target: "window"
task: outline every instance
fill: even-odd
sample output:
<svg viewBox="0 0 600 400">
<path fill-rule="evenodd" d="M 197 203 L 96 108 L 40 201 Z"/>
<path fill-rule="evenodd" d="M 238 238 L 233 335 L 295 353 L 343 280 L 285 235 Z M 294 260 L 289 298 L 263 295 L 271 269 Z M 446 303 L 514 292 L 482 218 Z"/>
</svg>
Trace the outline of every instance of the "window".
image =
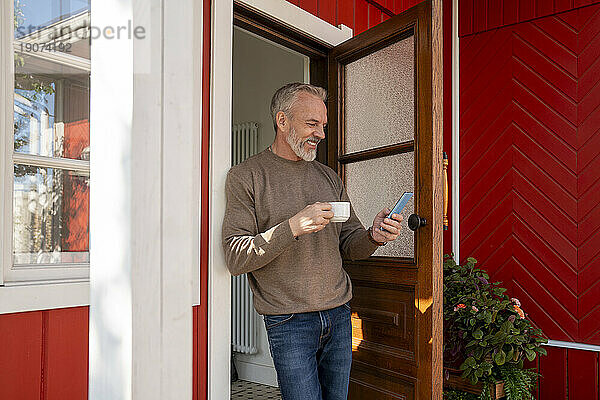
<svg viewBox="0 0 600 400">
<path fill-rule="evenodd" d="M 3 128 L 12 139 L 12 147 L 7 146 L 2 157 L 7 157 L 9 168 L 4 173 L 4 216 L 10 217 L 5 219 L 3 251 L 9 255 L 3 254 L 3 280 L 5 285 L 33 281 L 37 282 L 87 280 L 89 276 L 89 226 L 90 86 L 90 0 L 2 0 L 6 9 L 12 1 L 12 13 L 3 12 L 3 17 L 14 18 L 11 38 L 2 38 L 2 44 L 7 43 L 12 56 L 2 64 L 6 97 L 12 101 L 1 103 L 5 106 Z"/>
</svg>

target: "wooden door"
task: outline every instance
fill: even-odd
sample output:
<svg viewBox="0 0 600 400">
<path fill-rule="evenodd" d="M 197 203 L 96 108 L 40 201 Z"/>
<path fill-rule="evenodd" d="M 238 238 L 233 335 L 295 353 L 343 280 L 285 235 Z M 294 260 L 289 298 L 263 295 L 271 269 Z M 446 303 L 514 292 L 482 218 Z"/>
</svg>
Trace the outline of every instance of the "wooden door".
<svg viewBox="0 0 600 400">
<path fill-rule="evenodd" d="M 353 363 L 350 384 L 350 399 L 442 399 L 442 393 L 442 156 L 442 117 L 441 0 L 429 0 L 361 34 L 331 50 L 329 57 L 329 162 L 342 176 L 357 215 L 365 226 L 370 226 L 376 213 L 384 207 L 391 208 L 404 191 L 414 191 L 414 203 L 409 203 L 404 212 L 403 230 L 398 240 L 378 249 L 367 261 L 345 261 L 345 267 L 352 280 Z M 413 213 L 425 219 L 427 224 L 413 232 L 407 226 L 408 216 Z"/>
</svg>

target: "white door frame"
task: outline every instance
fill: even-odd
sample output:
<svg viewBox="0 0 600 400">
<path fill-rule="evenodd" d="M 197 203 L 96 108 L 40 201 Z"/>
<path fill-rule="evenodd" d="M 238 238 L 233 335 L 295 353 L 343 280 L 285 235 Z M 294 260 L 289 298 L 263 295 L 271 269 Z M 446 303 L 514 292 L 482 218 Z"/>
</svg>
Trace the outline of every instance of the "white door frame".
<svg viewBox="0 0 600 400">
<path fill-rule="evenodd" d="M 221 244 L 221 225 L 225 209 L 225 195 L 224 190 L 226 174 L 231 163 L 230 154 L 231 143 L 232 65 L 233 0 L 213 0 L 211 14 L 211 65 L 210 144 L 210 240 L 208 262 L 208 400 L 218 400 L 230 398 L 230 368 L 231 334 L 230 330 L 231 310 L 230 298 L 231 294 L 231 277 L 226 267 Z M 238 0 L 243 4 L 250 7 L 260 13 L 291 27 L 324 44 L 332 47 L 352 37 L 352 29 L 342 25 L 338 28 L 284 0 Z"/>
</svg>

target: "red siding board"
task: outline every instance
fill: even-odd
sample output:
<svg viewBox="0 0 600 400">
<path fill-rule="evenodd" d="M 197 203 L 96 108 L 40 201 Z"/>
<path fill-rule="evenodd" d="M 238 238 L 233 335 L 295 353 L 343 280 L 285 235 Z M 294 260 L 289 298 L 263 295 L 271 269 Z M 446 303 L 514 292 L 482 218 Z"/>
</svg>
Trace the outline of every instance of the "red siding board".
<svg viewBox="0 0 600 400">
<path fill-rule="evenodd" d="M 461 228 L 468 232 L 476 228 L 481 222 L 479 215 L 489 215 L 496 203 L 497 197 L 503 197 L 507 194 L 511 193 L 512 187 L 512 173 L 510 169 L 510 162 L 506 160 L 510 158 L 510 151 L 506 151 L 498 163 L 491 166 L 489 174 L 484 175 L 484 179 L 495 179 L 496 185 L 489 191 L 483 192 L 478 196 L 472 196 L 463 200 L 466 203 L 474 205 L 470 207 L 465 203 L 465 208 L 470 211 L 461 220 Z M 484 186 L 481 182 L 479 185 Z M 508 165 L 508 171 L 506 168 Z"/>
<path fill-rule="evenodd" d="M 513 62 L 513 78 L 529 89 L 545 106 L 551 109 L 557 114 L 573 125 L 577 122 L 577 117 L 578 107 L 574 100 L 564 94 L 546 80 L 543 75 L 543 71 L 537 71 L 520 61 L 515 59 Z"/>
<path fill-rule="evenodd" d="M 543 18 L 535 20 L 534 23 L 537 28 L 543 31 L 544 35 L 548 36 L 559 42 L 567 48 L 573 51 L 577 50 L 578 32 L 563 21 L 555 17 L 551 18 Z"/>
<path fill-rule="evenodd" d="M 490 140 L 495 140 L 495 138 L 485 138 L 484 131 L 494 132 L 494 136 L 499 136 L 511 123 L 512 108 L 511 101 L 510 76 L 500 69 L 498 75 L 498 79 L 488 80 L 488 85 L 486 89 L 491 96 L 480 96 L 476 90 L 468 90 L 474 94 L 473 101 L 468 101 L 461 100 L 461 106 L 463 110 L 463 114 L 460 119 L 460 124 L 467 128 L 461 129 L 460 145 L 461 151 L 460 159 L 461 163 L 460 175 L 464 178 L 474 165 L 480 162 L 480 154 L 486 150 L 485 143 L 491 144 Z M 485 83 L 486 79 L 482 79 L 479 83 L 471 85 L 475 87 Z M 506 66 L 506 62 L 498 61 L 499 66 Z"/>
<path fill-rule="evenodd" d="M 544 333 L 556 340 L 571 341 L 575 341 L 576 338 L 568 333 L 569 328 L 577 324 L 572 319 L 566 323 L 558 324 L 553 315 L 555 311 L 552 307 L 556 307 L 558 303 L 551 300 L 552 298 L 550 294 L 546 292 L 536 283 L 536 279 L 529 274 L 524 266 L 519 265 L 514 268 L 512 283 L 513 281 L 514 289 L 513 295 L 520 299 L 524 310 L 531 319 L 539 326 L 543 326 Z M 561 311 L 561 317 L 568 318 L 569 314 L 565 311 Z M 543 298 L 544 302 L 540 303 L 538 298 Z"/>
<path fill-rule="evenodd" d="M 525 86 L 523 83 L 515 79 L 513 87 L 513 98 L 515 102 L 519 104 L 520 108 L 531 114 L 536 120 L 541 121 L 547 129 L 548 134 L 553 134 L 559 137 L 573 147 L 575 147 L 577 142 L 577 130 L 575 126 L 563 117 L 549 105 L 544 103 L 534 91 L 534 88 Z M 572 190 L 571 194 L 575 194 Z"/>
<path fill-rule="evenodd" d="M 508 25 L 513 24 L 518 22 L 519 14 L 518 0 L 505 0 L 503 3 L 503 25 Z M 491 8 L 491 12 L 496 13 L 497 8 Z"/>
<path fill-rule="evenodd" d="M 599 374 L 598 367 L 598 352 L 593 352 L 580 350 L 568 349 L 568 377 L 569 399 L 598 399 L 598 378 Z"/>
<path fill-rule="evenodd" d="M 535 71 L 543 71 L 543 75 L 546 80 L 552 83 L 553 86 L 574 100 L 577 95 L 577 80 L 570 74 L 556 64 L 549 61 L 547 57 L 540 52 L 531 45 L 518 36 L 513 37 L 513 52 L 512 56 L 527 65 Z"/>
<path fill-rule="evenodd" d="M 337 26 L 337 7 L 336 0 L 319 0 L 318 3 L 318 16 L 322 19 L 335 26 Z"/>
<path fill-rule="evenodd" d="M 501 229 L 510 229 L 513 223 L 509 223 L 512 219 L 512 196 L 508 195 L 499 199 L 500 201 L 492 211 L 482 219 L 480 223 L 474 230 L 467 232 L 461 227 L 461 244 L 460 242 L 462 259 L 468 256 L 478 257 L 477 251 L 481 248 L 490 249 L 494 249 L 494 242 L 488 239 Z M 489 227 L 493 227 L 491 233 Z"/>
<path fill-rule="evenodd" d="M 541 190 L 516 170 L 514 170 L 514 175 L 513 185 L 515 192 L 519 193 L 524 198 L 527 203 L 535 205 L 536 211 L 540 213 L 543 218 L 548 221 L 561 221 L 560 228 L 561 233 L 571 242 L 575 242 L 577 234 L 577 225 L 575 221 L 567 215 L 558 207 L 549 200 Z M 578 290 L 574 280 L 568 286 L 575 292 Z"/>
<path fill-rule="evenodd" d="M 600 202 L 600 181 L 597 181 L 587 192 L 583 193 L 579 199 L 578 207 L 577 211 L 578 215 L 577 216 L 578 220 L 582 220 L 586 218 L 588 214 L 594 211 L 594 210 Z"/>
<path fill-rule="evenodd" d="M 520 0 L 519 3 L 519 21 L 524 21 L 535 18 L 536 15 L 535 10 L 535 0 Z"/>
<path fill-rule="evenodd" d="M 576 292 L 569 287 L 552 271 L 552 267 L 544 264 L 530 249 L 523 245 L 518 240 L 512 250 L 513 255 L 520 265 L 525 266 L 528 273 L 535 277 L 544 277 L 543 282 L 538 284 L 551 294 L 552 298 L 549 302 L 558 304 L 556 305 L 565 309 L 563 311 L 568 313 L 571 320 L 576 321 L 577 311 L 577 300 Z M 564 322 L 561 318 L 561 323 Z"/>
<path fill-rule="evenodd" d="M 487 30 L 487 6 L 488 2 L 485 0 L 475 0 L 473 8 L 473 30 L 477 31 Z"/>
<path fill-rule="evenodd" d="M 469 35 L 474 32 L 473 27 L 473 0 L 459 0 L 459 35 L 462 36 Z"/>
<path fill-rule="evenodd" d="M 524 108 L 515 103 L 513 110 L 513 121 L 520 130 L 527 132 L 528 137 L 535 141 L 547 152 L 557 159 L 571 171 L 576 171 L 578 153 L 570 146 L 559 136 L 549 133 L 547 128 L 543 124 L 543 122 L 536 119 Z"/>
<path fill-rule="evenodd" d="M 542 17 L 547 16 L 555 12 L 554 4 L 553 0 L 537 0 L 535 3 L 535 11 L 536 17 Z"/>
<path fill-rule="evenodd" d="M 596 308 L 580 320 L 579 327 L 579 341 L 591 344 L 600 345 L 600 327 L 598 327 L 598 321 L 600 318 L 600 308 Z"/>
<path fill-rule="evenodd" d="M 522 175 L 527 177 L 532 182 L 548 197 L 559 207 L 572 218 L 575 218 L 577 211 L 577 200 L 555 181 L 553 180 L 551 175 L 546 172 L 539 166 L 535 164 L 524 154 L 516 148 L 513 154 L 513 165 Z M 571 248 L 568 255 L 560 253 L 574 265 L 577 259 L 574 252 Z M 546 232 L 540 232 L 542 235 Z"/>
<path fill-rule="evenodd" d="M 299 0 L 299 6 L 306 11 L 309 12 L 314 15 L 318 16 L 318 0 Z"/>
<path fill-rule="evenodd" d="M 466 189 L 465 196 L 461 200 L 462 205 L 469 213 L 482 196 L 492 190 L 487 190 L 491 182 L 496 182 L 510 172 L 512 165 L 511 138 L 513 129 L 505 116 L 509 114 L 508 108 L 504 111 L 501 111 L 500 116 L 489 128 L 495 133 L 483 136 L 482 140 L 478 140 L 471 150 L 474 155 L 467 161 L 477 161 L 471 164 L 465 162 L 465 173 L 461 178 L 461 189 Z M 476 186 L 481 189 L 485 190 L 482 193 L 477 190 Z M 497 180 L 491 181 L 487 179 L 495 179 Z M 468 217 L 467 213 L 464 218 Z"/>
<path fill-rule="evenodd" d="M 338 0 L 338 5 L 337 9 L 338 17 L 338 23 L 343 24 L 353 29 L 355 24 L 354 21 L 354 0 Z M 359 0 L 357 1 L 363 1 Z"/>
<path fill-rule="evenodd" d="M 489 260 L 493 259 L 499 262 L 494 270 L 489 270 L 493 277 L 501 268 L 506 259 L 496 252 L 504 243 L 510 240 L 511 232 L 514 221 L 514 217 L 510 212 L 508 205 L 502 203 L 500 207 L 491 211 L 489 217 L 485 221 L 494 224 L 495 228 L 491 233 L 485 231 L 486 241 L 473 241 L 474 248 L 469 254 L 473 254 L 477 259 L 481 261 L 481 265 L 490 266 Z M 511 198 L 509 193 L 502 202 L 510 204 Z M 473 236 L 465 238 L 466 247 Z M 482 231 L 476 228 L 473 232 Z"/>
<path fill-rule="evenodd" d="M 570 26 L 577 31 L 579 31 L 579 15 L 579 11 L 574 11 L 570 12 L 565 12 L 555 16 L 559 18 Z"/>
<path fill-rule="evenodd" d="M 577 176 L 560 161 L 527 134 L 523 127 L 519 127 L 518 134 L 514 135 L 513 141 L 513 145 L 532 162 L 544 169 L 551 172 L 551 179 L 555 181 L 559 185 L 567 190 L 571 195 L 576 195 L 577 191 Z M 575 243 L 577 235 L 575 231 L 572 235 L 568 237 Z M 539 204 L 539 208 L 543 210 L 543 204 Z"/>
<path fill-rule="evenodd" d="M 461 43 L 460 47 L 461 51 L 460 73 L 459 77 L 461 86 L 460 88 L 461 100 L 463 95 L 471 86 L 473 82 L 480 82 L 480 85 L 486 85 L 481 81 L 497 79 L 505 75 L 497 75 L 497 70 L 500 68 L 499 63 L 505 63 L 510 57 L 510 52 L 511 38 L 508 30 L 496 30 L 482 34 L 467 47 Z M 480 95 L 486 92 L 482 90 L 477 90 L 475 95 Z M 471 97 L 467 95 L 466 97 L 470 103 Z M 504 69 L 507 74 L 508 70 Z"/>
<path fill-rule="evenodd" d="M 552 273 L 559 277 L 571 289 L 576 286 L 577 278 L 577 272 L 572 265 L 550 246 L 532 229 L 523 221 L 519 218 L 519 223 L 514 226 L 513 235 L 518 241 L 518 244 L 527 248 L 535 254 L 538 259 L 542 261 L 546 265 L 552 267 Z"/>
<path fill-rule="evenodd" d="M 587 319 L 590 315 L 592 313 L 600 307 L 600 305 L 597 300 L 600 299 L 600 282 L 597 281 L 590 284 L 586 291 L 581 294 L 580 297 L 579 316 L 582 320 Z M 589 330 L 584 328 L 587 337 L 598 327 L 592 325 Z M 593 322 L 593 319 L 588 321 Z"/>
<path fill-rule="evenodd" d="M 374 27 L 380 23 L 381 23 L 381 11 L 375 7 L 369 4 L 368 7 L 368 28 Z"/>
<path fill-rule="evenodd" d="M 594 234 L 600 229 L 598 226 L 598 221 L 600 221 L 600 205 L 598 205 L 579 223 L 578 238 L 577 245 L 579 246 L 584 243 Z"/>
<path fill-rule="evenodd" d="M 578 58 L 574 51 L 577 49 L 568 49 L 565 44 L 547 35 L 536 26 L 535 23 L 526 23 L 515 26 L 515 33 L 534 48 L 538 52 L 545 56 L 547 61 L 558 66 L 566 71 L 573 76 L 577 76 L 577 62 Z M 552 17 L 547 20 L 552 21 Z"/>
<path fill-rule="evenodd" d="M 88 377 L 88 313 L 89 307 L 76 307 L 55 310 L 43 311 L 48 316 L 46 329 L 47 345 L 46 353 L 47 363 L 44 374 L 46 391 L 44 400 L 62 400 L 66 399 L 75 400 L 87 399 Z"/>
<path fill-rule="evenodd" d="M 540 380 L 540 400 L 563 400 L 567 398 L 567 353 L 566 349 L 551 347 L 545 347 L 548 353 L 546 357 L 540 357 L 540 373 L 542 376 Z"/>
<path fill-rule="evenodd" d="M 496 28 L 501 26 L 503 22 L 503 17 L 504 13 L 503 8 L 503 0 L 489 0 L 489 3 L 487 17 L 487 25 L 488 29 Z"/>
<path fill-rule="evenodd" d="M 363 0 L 355 0 L 355 12 L 354 16 L 355 20 L 355 24 L 354 35 L 357 35 L 364 31 L 368 29 L 369 23 L 369 5 Z"/>
<path fill-rule="evenodd" d="M 41 398 L 41 371 L 43 358 L 42 353 L 42 312 L 32 312 L 0 315 L 0 342 L 2 346 L 0 353 L 0 399 L 21 400 L 37 400 Z"/>
<path fill-rule="evenodd" d="M 581 269 L 579 271 L 578 288 L 578 292 L 584 294 L 590 289 L 595 286 L 600 285 L 600 256 L 588 264 Z"/>
<path fill-rule="evenodd" d="M 559 13 L 567 11 L 573 8 L 573 0 L 554 0 L 554 4 L 555 12 Z"/>
<path fill-rule="evenodd" d="M 459 0 L 460 7 L 459 24 L 459 36 L 464 37 L 472 34 L 479 33 L 501 27 L 545 17 L 579 8 L 582 10 L 582 18 L 590 17 L 591 11 L 583 7 L 598 3 L 598 0 L 477 0 Z M 564 16 L 565 21 L 575 27 L 579 18 L 575 16 Z"/>
</svg>

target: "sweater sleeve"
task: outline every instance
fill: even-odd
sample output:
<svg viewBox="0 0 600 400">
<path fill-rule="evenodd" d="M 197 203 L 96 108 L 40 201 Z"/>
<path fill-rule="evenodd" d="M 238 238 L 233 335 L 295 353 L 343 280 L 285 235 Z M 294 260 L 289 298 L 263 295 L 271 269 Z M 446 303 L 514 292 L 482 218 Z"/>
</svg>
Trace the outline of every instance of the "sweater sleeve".
<svg viewBox="0 0 600 400">
<path fill-rule="evenodd" d="M 365 259 L 372 255 L 378 247 L 368 237 L 369 233 L 364 227 L 356 215 L 351 203 L 350 208 L 350 216 L 348 220 L 342 224 L 342 229 L 340 235 L 340 250 L 343 258 L 353 260 Z M 351 202 L 344 187 L 342 185 L 341 201 L 346 201 Z"/>
<path fill-rule="evenodd" d="M 296 241 L 292 233 L 288 219 L 263 232 L 258 232 L 257 220 L 255 210 L 254 194 L 250 183 L 241 178 L 230 170 L 227 177 L 225 186 L 226 198 L 226 208 L 222 228 L 222 242 L 227 266 L 231 274 L 235 276 L 254 271 L 266 265 L 278 256 L 287 248 L 293 245 Z"/>
</svg>

